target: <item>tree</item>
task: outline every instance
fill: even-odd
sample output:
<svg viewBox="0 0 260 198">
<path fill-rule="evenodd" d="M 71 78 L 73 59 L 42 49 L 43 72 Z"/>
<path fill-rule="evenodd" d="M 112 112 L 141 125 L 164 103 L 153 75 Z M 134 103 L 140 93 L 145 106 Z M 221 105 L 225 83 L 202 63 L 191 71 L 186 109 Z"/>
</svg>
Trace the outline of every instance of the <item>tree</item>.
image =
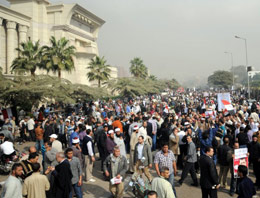
<svg viewBox="0 0 260 198">
<path fill-rule="evenodd" d="M 148 70 L 146 66 L 144 65 L 142 60 L 139 58 L 134 58 L 134 59 L 130 61 L 131 66 L 130 67 L 130 72 L 134 77 L 139 78 L 147 78 L 148 74 Z"/>
<path fill-rule="evenodd" d="M 16 48 L 16 49 L 18 52 L 18 57 L 14 59 L 14 60 L 11 66 L 12 71 L 13 71 L 16 73 L 21 73 L 30 72 L 32 76 L 35 76 L 35 73 L 36 69 L 41 67 L 42 48 L 41 48 L 38 40 L 35 44 L 30 40 L 26 42 L 23 42 L 20 44 L 21 48 Z"/>
<path fill-rule="evenodd" d="M 228 89 L 227 88 L 232 85 L 232 73 L 228 71 L 215 71 L 213 74 L 208 77 L 208 82 L 209 86 L 212 86 L 220 88 L 224 88 Z"/>
<path fill-rule="evenodd" d="M 150 75 L 149 78 L 151 80 L 152 80 L 156 81 L 157 79 L 158 78 L 154 75 Z"/>
<path fill-rule="evenodd" d="M 101 59 L 99 56 L 95 56 L 97 57 L 91 59 L 91 62 L 90 62 L 88 67 L 86 68 L 90 70 L 87 74 L 87 77 L 89 81 L 98 81 L 98 86 L 100 89 L 101 85 L 101 82 L 109 80 L 111 69 L 109 68 L 110 66 L 106 64 L 106 61 L 103 56 Z"/>
<path fill-rule="evenodd" d="M 164 83 L 165 83 L 167 88 L 170 89 L 176 89 L 180 87 L 180 85 L 177 80 L 173 78 L 174 79 L 169 80 L 165 80 Z"/>
<path fill-rule="evenodd" d="M 48 72 L 51 71 L 54 73 L 58 73 L 58 77 L 61 78 L 61 71 L 65 71 L 70 72 L 75 68 L 73 59 L 73 55 L 75 55 L 75 47 L 70 45 L 69 46 L 69 42 L 70 41 L 65 38 L 64 37 L 59 40 L 56 40 L 56 38 L 52 36 L 50 40 L 51 45 L 49 46 L 45 45 L 43 48 L 43 53 L 44 67 Z"/>
</svg>

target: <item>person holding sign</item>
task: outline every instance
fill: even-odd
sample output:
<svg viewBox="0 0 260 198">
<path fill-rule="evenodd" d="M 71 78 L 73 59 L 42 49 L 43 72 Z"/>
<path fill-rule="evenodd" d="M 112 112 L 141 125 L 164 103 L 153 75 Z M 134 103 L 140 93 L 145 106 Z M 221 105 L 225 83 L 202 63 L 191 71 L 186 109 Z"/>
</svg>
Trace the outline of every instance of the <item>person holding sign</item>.
<svg viewBox="0 0 260 198">
<path fill-rule="evenodd" d="M 123 179 L 127 170 L 127 161 L 125 157 L 120 154 L 120 150 L 118 146 L 115 146 L 113 152 L 113 154 L 110 154 L 106 159 L 103 164 L 103 169 L 106 176 L 110 178 L 110 183 L 109 187 L 110 191 L 115 198 L 121 198 L 123 197 L 123 193 L 124 187 Z"/>
</svg>

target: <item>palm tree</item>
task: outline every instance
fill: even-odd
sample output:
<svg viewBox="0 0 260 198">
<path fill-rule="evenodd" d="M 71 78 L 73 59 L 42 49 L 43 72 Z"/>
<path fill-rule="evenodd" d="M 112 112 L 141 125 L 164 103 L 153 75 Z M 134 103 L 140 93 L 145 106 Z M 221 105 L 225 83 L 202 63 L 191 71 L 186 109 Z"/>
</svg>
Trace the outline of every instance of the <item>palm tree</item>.
<svg viewBox="0 0 260 198">
<path fill-rule="evenodd" d="M 52 36 L 50 40 L 51 46 L 44 46 L 43 49 L 43 53 L 44 67 L 47 71 L 47 72 L 51 71 L 54 73 L 58 72 L 58 77 L 61 78 L 61 71 L 64 71 L 71 72 L 71 70 L 75 68 L 73 59 L 73 55 L 75 55 L 75 47 L 70 45 L 69 46 L 69 42 L 70 41 L 65 38 L 64 37 L 59 40 L 56 40 L 56 38 Z"/>
<path fill-rule="evenodd" d="M 130 72 L 134 77 L 141 78 L 146 78 L 148 75 L 148 71 L 147 67 L 143 64 L 143 61 L 139 58 L 134 58 L 134 59 L 130 61 L 131 66 L 130 67 Z"/>
<path fill-rule="evenodd" d="M 90 62 L 88 67 L 86 68 L 90 70 L 87 74 L 87 77 L 89 81 L 98 81 L 98 87 L 101 87 L 101 82 L 109 80 L 111 69 L 110 70 L 109 65 L 106 64 L 106 61 L 103 56 L 101 59 L 99 56 L 95 56 L 97 57 L 91 59 L 91 62 Z"/>
<path fill-rule="evenodd" d="M 157 77 L 154 75 L 150 75 L 149 78 L 150 80 L 155 81 L 157 80 Z"/>
<path fill-rule="evenodd" d="M 21 47 L 22 48 L 16 48 L 16 49 L 18 52 L 18 57 L 14 59 L 14 60 L 11 66 L 12 71 L 19 73 L 30 72 L 32 76 L 35 76 L 35 73 L 36 69 L 41 67 L 42 48 L 41 48 L 38 40 L 35 44 L 30 40 L 29 41 L 20 43 Z"/>
</svg>

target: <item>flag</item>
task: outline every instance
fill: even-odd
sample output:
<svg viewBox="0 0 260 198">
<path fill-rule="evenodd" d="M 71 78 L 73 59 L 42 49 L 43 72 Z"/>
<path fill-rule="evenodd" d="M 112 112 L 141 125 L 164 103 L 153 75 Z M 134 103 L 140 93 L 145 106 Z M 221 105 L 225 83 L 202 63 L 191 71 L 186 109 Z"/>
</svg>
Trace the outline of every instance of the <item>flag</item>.
<svg viewBox="0 0 260 198">
<path fill-rule="evenodd" d="M 223 100 L 220 101 L 222 102 L 224 106 L 227 111 L 230 111 L 234 109 L 232 105 L 229 101 L 223 99 Z"/>
<path fill-rule="evenodd" d="M 4 118 L 5 119 L 9 119 L 7 118 L 11 119 L 13 115 L 12 110 L 11 108 L 6 108 L 8 109 L 2 109 L 1 112 Z"/>
</svg>

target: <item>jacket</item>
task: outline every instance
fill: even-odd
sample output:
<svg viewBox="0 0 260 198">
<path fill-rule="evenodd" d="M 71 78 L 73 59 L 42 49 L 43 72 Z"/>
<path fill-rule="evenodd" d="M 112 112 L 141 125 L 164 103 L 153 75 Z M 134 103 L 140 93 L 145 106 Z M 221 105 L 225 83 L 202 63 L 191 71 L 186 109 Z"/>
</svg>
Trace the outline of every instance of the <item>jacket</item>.
<svg viewBox="0 0 260 198">
<path fill-rule="evenodd" d="M 194 143 L 193 142 L 189 142 L 191 143 L 188 143 L 187 156 L 187 162 L 192 163 L 198 162 L 197 161 L 197 156 L 196 147 Z"/>
<path fill-rule="evenodd" d="M 249 158 L 250 156 L 250 160 L 251 159 L 254 161 L 258 161 L 260 158 L 260 143 L 252 141 L 250 144 L 249 150 L 250 154 Z"/>
<path fill-rule="evenodd" d="M 232 149 L 227 145 L 223 144 L 225 145 L 221 145 L 218 149 L 217 158 L 218 156 L 218 163 L 223 166 L 228 166 L 229 164 L 228 160 L 227 159 L 228 151 Z"/>
<path fill-rule="evenodd" d="M 64 161 L 56 166 L 54 171 L 52 173 L 55 179 L 54 178 L 55 188 L 55 197 L 58 198 L 69 198 L 69 193 L 71 192 L 72 188 L 72 184 L 71 180 L 73 176 L 71 171 L 70 164 L 66 158 Z"/>
<path fill-rule="evenodd" d="M 108 154 L 114 153 L 113 152 L 113 150 L 116 145 L 116 144 L 109 136 L 106 140 L 106 147 Z"/>
<path fill-rule="evenodd" d="M 175 155 L 179 155 L 180 154 L 179 147 L 179 137 L 178 135 L 176 136 L 172 133 L 169 138 L 169 148 Z"/>
<path fill-rule="evenodd" d="M 215 185 L 218 185 L 218 176 L 215 164 L 214 163 L 213 159 L 206 155 L 202 155 L 200 159 L 200 163 L 201 173 L 200 182 L 201 188 L 210 189 Z"/>
<path fill-rule="evenodd" d="M 121 155 L 119 157 L 120 159 L 117 170 L 116 171 L 116 175 L 119 174 L 124 178 L 127 170 L 127 161 L 125 157 Z M 103 168 L 104 172 L 108 171 L 109 172 L 109 176 L 111 180 L 112 178 L 112 170 L 113 162 L 112 158 L 113 154 L 110 154 L 106 159 L 103 164 Z"/>
<path fill-rule="evenodd" d="M 88 142 L 91 142 L 91 145 L 93 153 L 94 153 L 94 143 L 92 138 L 88 136 L 86 136 L 83 138 L 82 149 L 82 153 L 85 155 L 89 155 L 88 146 L 87 147 Z"/>
<path fill-rule="evenodd" d="M 144 143 L 143 149 L 142 153 L 143 153 L 142 155 L 145 159 L 143 163 L 143 164 L 145 167 L 148 166 L 148 165 L 154 163 L 152 162 L 152 158 L 151 147 L 146 143 Z M 138 147 L 139 143 L 137 143 L 135 147 L 134 156 L 134 164 L 136 164 L 138 160 Z"/>
</svg>

